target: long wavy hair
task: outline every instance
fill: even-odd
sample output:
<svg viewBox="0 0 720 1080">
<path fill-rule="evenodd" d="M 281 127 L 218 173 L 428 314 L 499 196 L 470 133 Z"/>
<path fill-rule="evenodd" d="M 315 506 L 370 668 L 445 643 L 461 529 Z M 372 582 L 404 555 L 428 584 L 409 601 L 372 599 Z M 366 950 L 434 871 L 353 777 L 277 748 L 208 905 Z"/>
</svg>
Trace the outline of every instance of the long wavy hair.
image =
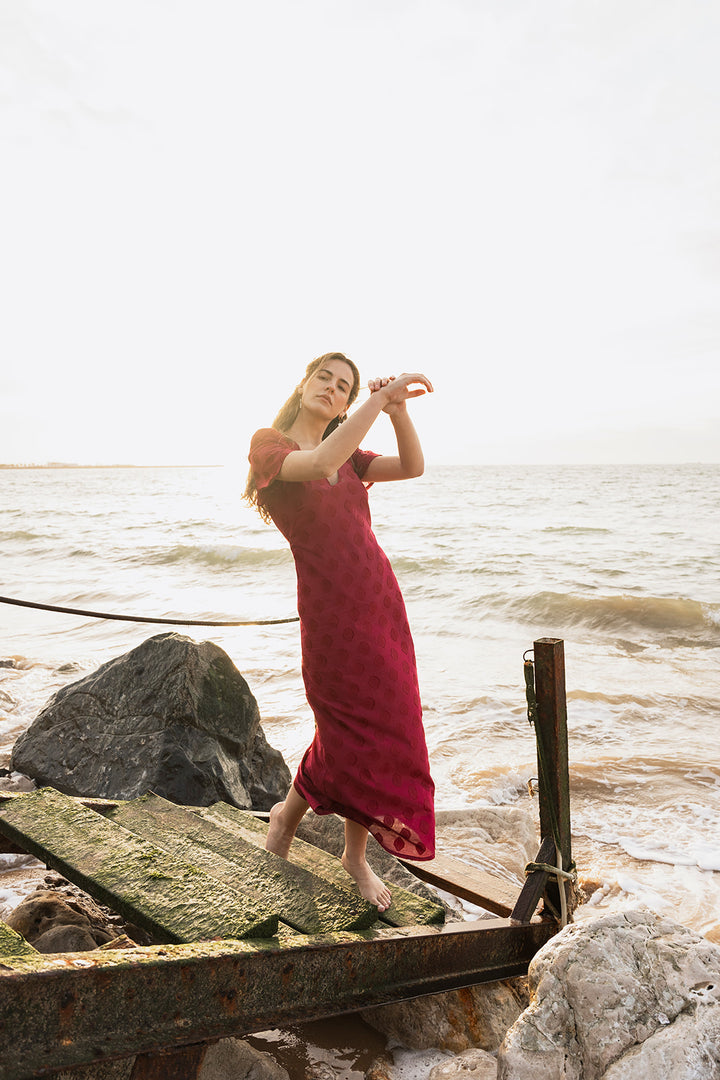
<svg viewBox="0 0 720 1080">
<path fill-rule="evenodd" d="M 332 360 L 342 361 L 350 367 L 353 375 L 353 384 L 348 397 L 347 405 L 348 409 L 357 397 L 360 387 L 360 375 L 357 366 L 346 356 L 339 352 L 331 352 L 322 355 L 308 363 L 303 379 L 280 409 L 273 421 L 271 427 L 286 435 L 295 422 L 300 412 L 303 388 L 309 377 L 322 366 Z M 271 518 L 266 508 L 258 498 L 258 492 L 253 472 L 250 468 L 246 487 L 243 497 L 249 504 L 255 507 L 266 522 L 270 522 Z M 323 434 L 323 439 L 327 438 L 345 418 L 336 417 L 328 425 Z"/>
</svg>

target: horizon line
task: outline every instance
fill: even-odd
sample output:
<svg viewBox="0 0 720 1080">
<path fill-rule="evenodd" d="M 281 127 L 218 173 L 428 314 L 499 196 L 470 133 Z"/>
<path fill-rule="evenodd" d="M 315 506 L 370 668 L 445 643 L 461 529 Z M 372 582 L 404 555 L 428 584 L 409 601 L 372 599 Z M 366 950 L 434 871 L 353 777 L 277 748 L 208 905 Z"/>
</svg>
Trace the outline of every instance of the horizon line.
<svg viewBox="0 0 720 1080">
<path fill-rule="evenodd" d="M 662 467 L 673 466 L 709 466 L 720 465 L 720 460 L 706 460 L 696 459 L 645 461 L 639 460 L 605 461 L 572 461 L 555 459 L 547 461 L 474 461 L 470 462 L 448 461 L 429 461 L 429 467 L 542 467 L 546 466 L 563 467 L 648 466 Z M 0 470 L 20 470 L 45 469 L 49 470 L 98 469 L 164 469 L 221 468 L 232 467 L 237 462 L 193 463 L 87 463 L 64 462 L 21 462 L 17 463 L 0 463 Z"/>
</svg>

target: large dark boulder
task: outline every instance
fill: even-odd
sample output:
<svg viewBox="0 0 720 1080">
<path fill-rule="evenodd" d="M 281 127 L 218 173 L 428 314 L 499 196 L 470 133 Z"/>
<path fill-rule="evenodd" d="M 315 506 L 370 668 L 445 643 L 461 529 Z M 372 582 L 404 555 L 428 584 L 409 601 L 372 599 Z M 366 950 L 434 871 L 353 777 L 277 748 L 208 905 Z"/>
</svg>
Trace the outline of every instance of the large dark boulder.
<svg viewBox="0 0 720 1080">
<path fill-rule="evenodd" d="M 281 754 L 268 745 L 261 727 L 257 703 L 249 687 L 226 653 L 212 642 L 197 643 L 181 634 L 169 633 L 152 637 L 130 652 L 101 666 L 92 674 L 57 691 L 13 748 L 10 768 L 70 795 L 129 799 L 151 791 L 179 804 L 206 805 L 222 800 L 243 808 L 267 809 L 286 795 L 292 778 Z"/>
</svg>

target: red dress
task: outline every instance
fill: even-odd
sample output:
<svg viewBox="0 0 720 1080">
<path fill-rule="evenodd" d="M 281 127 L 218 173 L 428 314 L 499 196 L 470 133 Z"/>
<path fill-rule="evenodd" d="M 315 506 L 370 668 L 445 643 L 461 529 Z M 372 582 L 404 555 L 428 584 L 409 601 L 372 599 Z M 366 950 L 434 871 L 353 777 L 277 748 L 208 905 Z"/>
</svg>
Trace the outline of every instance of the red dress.
<svg viewBox="0 0 720 1080">
<path fill-rule="evenodd" d="M 434 858 L 434 785 L 429 772 L 413 644 L 403 601 L 395 575 L 372 530 L 366 488 L 361 479 L 375 454 L 358 450 L 340 467 L 335 485 L 328 481 L 286 482 L 276 478 L 285 456 L 299 446 L 275 429 L 261 429 L 252 439 L 249 457 L 260 500 L 290 544 L 296 565 L 302 652 L 302 668 L 307 697 L 315 717 L 316 733 L 297 771 L 294 786 L 318 814 L 336 813 L 363 825 L 387 851 L 406 859 L 425 860 Z"/>
</svg>

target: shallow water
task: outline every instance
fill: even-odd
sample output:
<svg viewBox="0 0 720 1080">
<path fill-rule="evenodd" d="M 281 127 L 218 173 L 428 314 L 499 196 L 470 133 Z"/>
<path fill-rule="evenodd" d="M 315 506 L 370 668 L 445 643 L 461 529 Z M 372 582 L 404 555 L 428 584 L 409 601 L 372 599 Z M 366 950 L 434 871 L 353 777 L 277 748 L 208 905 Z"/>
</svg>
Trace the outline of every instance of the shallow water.
<svg viewBox="0 0 720 1080">
<path fill-rule="evenodd" d="M 641 901 L 712 937 L 720 934 L 720 786 L 718 651 L 720 647 L 720 549 L 717 525 L 719 466 L 488 467 L 431 469 L 417 482 L 374 486 L 369 494 L 376 531 L 397 570 L 414 633 L 428 742 L 439 808 L 515 802 L 536 812 L 527 793 L 527 780 L 537 774 L 534 737 L 526 716 L 522 659 L 537 637 L 559 637 L 565 640 L 574 850 L 580 874 L 598 884 L 592 907 Z M 3 555 L 3 595 L 67 606 L 146 615 L 220 619 L 280 618 L 295 615 L 294 567 L 281 536 L 240 503 L 244 469 L 87 469 L 78 470 L 0 470 L 0 539 Z M 5 655 L 18 665 L 0 669 L 0 765 L 52 691 L 165 628 L 44 613 L 0 605 Z M 297 623 L 282 626 L 186 631 L 198 639 L 209 637 L 228 651 L 257 696 L 267 737 L 295 767 L 313 731 L 301 683 Z"/>
</svg>

